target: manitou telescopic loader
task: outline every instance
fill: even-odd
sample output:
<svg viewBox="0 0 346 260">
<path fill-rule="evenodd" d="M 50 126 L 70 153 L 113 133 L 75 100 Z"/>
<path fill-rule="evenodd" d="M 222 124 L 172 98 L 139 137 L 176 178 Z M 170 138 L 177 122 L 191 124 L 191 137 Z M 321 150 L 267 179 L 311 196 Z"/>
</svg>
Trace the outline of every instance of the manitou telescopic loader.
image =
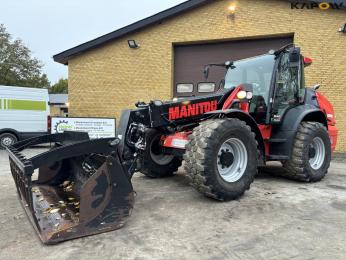
<svg viewBox="0 0 346 260">
<path fill-rule="evenodd" d="M 123 226 L 134 205 L 134 191 L 130 180 L 135 172 L 140 172 L 151 177 L 161 177 L 173 175 L 185 160 L 185 170 L 195 188 L 207 196 L 217 200 L 226 201 L 238 198 L 248 189 L 253 181 L 259 166 L 263 166 L 269 161 L 281 161 L 286 169 L 287 176 L 298 181 L 315 182 L 321 180 L 326 174 L 330 165 L 331 155 L 336 146 L 337 132 L 333 107 L 324 96 L 316 91 L 318 87 L 306 88 L 304 78 L 304 68 L 311 64 L 311 59 L 302 56 L 298 47 L 289 45 L 275 52 L 239 61 L 208 65 L 205 69 L 206 77 L 212 65 L 224 67 L 228 72 L 216 90 L 216 84 L 203 84 L 203 93 L 208 89 L 214 92 L 204 96 L 179 99 L 167 102 L 153 101 L 149 103 L 136 103 L 137 109 L 124 111 L 120 120 L 117 132 L 117 138 L 90 140 L 87 133 L 68 132 L 35 138 L 20 142 L 8 148 L 11 169 L 23 207 L 34 225 L 42 241 L 48 245 L 79 237 L 91 235 L 117 229 Z M 50 143 L 55 145 L 48 151 L 30 158 L 25 158 L 23 150 L 42 143 Z"/>
</svg>

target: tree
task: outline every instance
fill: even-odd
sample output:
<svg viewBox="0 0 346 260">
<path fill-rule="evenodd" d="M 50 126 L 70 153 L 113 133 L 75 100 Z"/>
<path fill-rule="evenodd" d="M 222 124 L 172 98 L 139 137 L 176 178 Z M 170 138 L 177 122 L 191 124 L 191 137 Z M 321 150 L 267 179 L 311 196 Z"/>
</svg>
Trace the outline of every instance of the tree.
<svg viewBox="0 0 346 260">
<path fill-rule="evenodd" d="M 61 78 L 56 84 L 52 85 L 52 86 L 49 91 L 52 94 L 67 94 L 68 92 L 68 80 L 66 79 Z"/>
<path fill-rule="evenodd" d="M 48 88 L 50 84 L 46 74 L 42 73 L 42 69 L 43 65 L 39 60 L 31 56 L 31 52 L 23 43 L 20 39 L 12 40 L 11 36 L 7 31 L 4 25 L 0 23 L 0 85 L 18 86 L 27 87 L 44 88 Z"/>
</svg>

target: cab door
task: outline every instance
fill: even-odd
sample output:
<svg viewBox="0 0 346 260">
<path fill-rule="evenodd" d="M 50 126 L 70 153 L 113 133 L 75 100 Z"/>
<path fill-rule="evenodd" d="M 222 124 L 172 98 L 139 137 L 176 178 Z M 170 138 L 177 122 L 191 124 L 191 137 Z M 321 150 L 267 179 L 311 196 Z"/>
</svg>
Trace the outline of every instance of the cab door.
<svg viewBox="0 0 346 260">
<path fill-rule="evenodd" d="M 271 124 L 280 124 L 282 121 L 287 111 L 294 107 L 299 105 L 304 100 L 305 92 L 305 88 L 303 71 L 302 64 L 302 59 L 299 48 L 292 48 L 280 54 L 276 72 L 274 94 L 272 100 L 271 99 L 272 105 L 270 120 Z"/>
</svg>

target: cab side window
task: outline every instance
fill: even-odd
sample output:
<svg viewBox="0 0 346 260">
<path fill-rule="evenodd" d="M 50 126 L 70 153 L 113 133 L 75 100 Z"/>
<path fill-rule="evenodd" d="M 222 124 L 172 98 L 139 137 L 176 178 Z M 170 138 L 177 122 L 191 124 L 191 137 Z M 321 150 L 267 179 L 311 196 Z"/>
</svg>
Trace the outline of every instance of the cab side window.
<svg viewBox="0 0 346 260">
<path fill-rule="evenodd" d="M 276 82 L 276 89 L 274 97 L 274 100 L 272 120 L 274 122 L 280 122 L 284 114 L 289 108 L 294 106 L 299 103 L 299 98 L 301 89 L 300 88 L 301 83 L 300 70 L 301 68 L 294 67 L 294 68 L 290 67 L 289 53 L 284 53 L 281 57 L 278 68 Z"/>
</svg>

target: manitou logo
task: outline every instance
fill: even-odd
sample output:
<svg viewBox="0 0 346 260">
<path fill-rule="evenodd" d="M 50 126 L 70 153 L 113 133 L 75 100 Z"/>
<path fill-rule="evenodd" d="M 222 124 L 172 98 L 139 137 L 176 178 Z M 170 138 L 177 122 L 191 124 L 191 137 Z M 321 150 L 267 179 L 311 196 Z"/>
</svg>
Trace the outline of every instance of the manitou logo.
<svg viewBox="0 0 346 260">
<path fill-rule="evenodd" d="M 202 103 L 191 104 L 180 106 L 173 107 L 169 108 L 169 119 L 170 121 L 180 119 L 201 115 L 209 112 L 217 110 L 217 101 L 215 100 L 216 101 L 200 102 Z"/>
<path fill-rule="evenodd" d="M 294 2 L 292 3 L 291 4 L 291 9 L 313 9 L 318 8 L 322 10 L 335 9 L 340 9 L 343 7 L 343 3 L 322 2 L 322 3 L 315 2 L 305 3 L 298 2 Z"/>
</svg>

